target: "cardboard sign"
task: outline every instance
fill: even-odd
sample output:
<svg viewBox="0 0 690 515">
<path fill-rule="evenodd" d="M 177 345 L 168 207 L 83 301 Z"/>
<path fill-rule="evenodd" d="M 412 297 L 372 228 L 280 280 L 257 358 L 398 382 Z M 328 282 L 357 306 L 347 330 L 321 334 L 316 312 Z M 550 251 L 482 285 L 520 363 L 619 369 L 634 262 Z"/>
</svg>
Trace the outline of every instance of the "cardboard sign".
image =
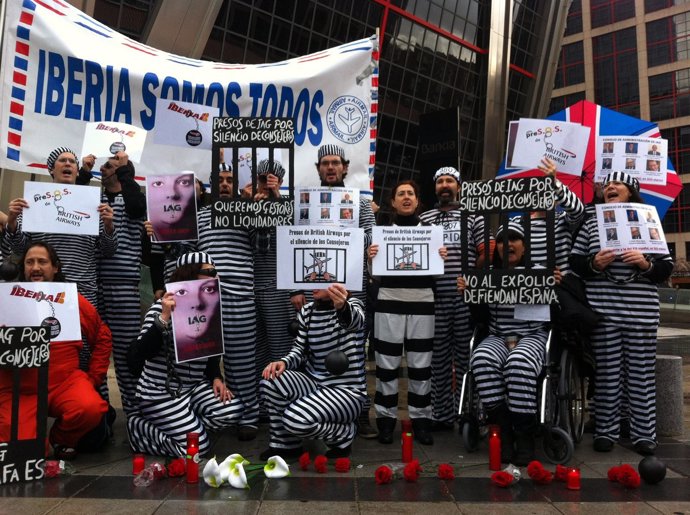
<svg viewBox="0 0 690 515">
<path fill-rule="evenodd" d="M 14 327 L 6 326 L 0 328 L 0 369 L 38 368 L 48 364 L 49 358 L 50 328 L 43 326 L 34 326 Z"/>
<path fill-rule="evenodd" d="M 629 136 L 603 136 L 597 138 L 596 149 L 596 163 L 595 182 L 604 182 L 607 175 L 613 171 L 624 171 L 634 177 L 642 184 L 666 185 L 668 143 L 666 139 Z"/>
<path fill-rule="evenodd" d="M 359 228 L 348 228 L 309 226 L 277 227 L 277 255 L 279 256 L 277 272 L 277 289 L 325 289 L 334 283 L 342 283 L 350 291 L 362 291 L 363 274 L 364 230 Z"/>
<path fill-rule="evenodd" d="M 101 195 L 100 188 L 95 187 L 25 181 L 24 186 L 24 198 L 29 205 L 29 209 L 24 209 L 22 215 L 22 231 L 27 232 L 37 232 L 67 234 L 98 235 L 100 216 L 97 208 L 101 202 Z"/>
<path fill-rule="evenodd" d="M 597 223 L 601 249 L 612 249 L 618 254 L 631 250 L 637 250 L 647 254 L 669 254 L 668 247 L 656 208 L 652 205 L 633 203 L 608 203 L 596 205 Z"/>
<path fill-rule="evenodd" d="M 443 229 L 438 226 L 419 226 L 409 227 L 393 226 L 389 227 L 373 226 L 372 231 L 372 244 L 379 244 L 379 251 L 372 261 L 372 274 L 376 276 L 393 275 L 441 275 L 444 271 L 444 263 L 438 251 L 443 245 Z"/>
<path fill-rule="evenodd" d="M 326 225 L 359 228 L 359 215 L 360 201 L 359 190 L 355 189 L 338 187 L 334 188 L 320 188 L 298 188 L 295 200 L 295 225 Z"/>
<path fill-rule="evenodd" d="M 466 181 L 461 184 L 460 208 L 473 213 L 487 212 L 494 213 L 503 211 L 548 210 L 555 208 L 555 196 L 553 178 L 545 176 L 528 178 L 478 181 Z"/>
<path fill-rule="evenodd" d="M 164 175 L 152 175 L 146 177 L 146 191 L 148 218 L 152 224 L 154 232 L 153 241 L 159 242 L 194 241 L 198 239 L 197 213 L 194 172 L 181 172 L 176 174 Z"/>
<path fill-rule="evenodd" d="M 218 278 L 209 278 L 205 279 L 179 282 L 166 284 L 166 292 L 174 292 L 175 308 L 172 313 L 172 320 L 176 362 L 180 363 L 224 354 L 220 287 Z"/>
<path fill-rule="evenodd" d="M 81 155 L 93 154 L 97 157 L 110 157 L 121 151 L 126 152 L 132 162 L 140 162 L 145 145 L 147 130 L 126 123 L 116 122 L 93 122 L 86 123 Z"/>
<path fill-rule="evenodd" d="M 466 303 L 480 304 L 484 303 L 493 304 L 549 304 L 558 300 L 554 289 L 555 283 L 553 272 L 545 269 L 516 269 L 508 270 L 502 269 L 499 274 L 492 271 L 468 271 L 463 274 L 466 282 L 466 288 L 464 292 L 464 299 Z"/>
<path fill-rule="evenodd" d="M 176 100 L 158 99 L 156 103 L 156 124 L 153 133 L 153 141 L 157 144 L 181 147 L 187 149 L 212 150 L 212 124 L 213 118 L 219 116 L 220 110 L 214 107 Z"/>
</svg>

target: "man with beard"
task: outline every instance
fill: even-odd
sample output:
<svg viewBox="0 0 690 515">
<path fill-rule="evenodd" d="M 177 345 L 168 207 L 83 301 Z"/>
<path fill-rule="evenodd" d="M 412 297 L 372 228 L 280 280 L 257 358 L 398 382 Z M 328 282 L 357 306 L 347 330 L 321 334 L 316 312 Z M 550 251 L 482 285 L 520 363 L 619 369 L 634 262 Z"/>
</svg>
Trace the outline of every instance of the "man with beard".
<svg viewBox="0 0 690 515">
<path fill-rule="evenodd" d="M 484 217 L 477 215 L 468 215 L 467 226 L 463 228 L 458 201 L 461 177 L 459 171 L 452 167 L 442 167 L 434 174 L 435 190 L 438 201 L 437 207 L 420 215 L 420 221 L 444 227 L 444 245 L 448 250 L 448 256 L 444 265 L 444 275 L 436 277 L 435 294 L 435 329 L 431 369 L 432 399 L 432 430 L 452 430 L 458 412 L 459 388 L 453 393 L 453 367 L 455 372 L 456 384 L 461 384 L 462 377 L 466 370 L 469 358 L 469 341 L 472 335 L 472 331 L 469 308 L 464 302 L 456 287 L 456 278 L 463 273 L 461 253 L 461 238 L 464 234 L 468 239 L 468 267 L 473 268 L 483 261 Z"/>
</svg>

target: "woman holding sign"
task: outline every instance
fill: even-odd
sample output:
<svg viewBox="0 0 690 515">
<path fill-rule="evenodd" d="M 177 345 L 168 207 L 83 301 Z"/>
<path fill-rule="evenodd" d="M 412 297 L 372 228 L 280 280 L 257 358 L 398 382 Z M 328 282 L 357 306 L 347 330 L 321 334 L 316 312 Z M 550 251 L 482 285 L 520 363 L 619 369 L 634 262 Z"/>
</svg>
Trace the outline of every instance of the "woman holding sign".
<svg viewBox="0 0 690 515">
<path fill-rule="evenodd" d="M 132 373 L 139 377 L 136 396 L 139 403 L 139 412 L 129 417 L 127 421 L 131 446 L 137 452 L 175 457 L 183 456 L 186 448 L 187 434 L 191 432 L 199 432 L 199 452 L 202 456 L 208 451 L 210 442 L 207 430 L 219 430 L 238 423 L 243 411 L 243 404 L 225 385 L 220 372 L 220 360 L 218 356 L 176 364 L 171 325 L 173 309 L 183 309 L 175 292 L 168 292 L 148 310 L 139 338 L 132 343 L 128 357 Z M 171 282 L 206 280 L 215 275 L 214 262 L 207 253 L 194 252 L 182 255 L 177 261 L 177 268 L 171 278 Z"/>
<path fill-rule="evenodd" d="M 405 347 L 408 369 L 408 406 L 415 439 L 424 445 L 432 445 L 431 424 L 431 364 L 435 323 L 434 308 L 434 276 L 428 275 L 402 276 L 395 275 L 382 277 L 376 305 L 374 339 L 376 366 L 376 383 L 375 406 L 380 443 L 391 444 L 397 417 L 398 395 L 398 378 L 403 349 Z M 391 203 L 394 212 L 392 225 L 405 226 L 429 225 L 421 222 L 417 215 L 419 204 L 419 189 L 415 181 L 402 181 L 393 189 Z M 373 243 L 368 250 L 369 263 L 378 254 L 379 246 Z M 439 253 L 444 260 L 447 255 L 447 249 L 441 246 Z"/>
<path fill-rule="evenodd" d="M 612 249 L 602 249 L 596 217 L 591 217 L 584 224 L 576 240 L 570 259 L 573 270 L 585 280 L 588 299 L 592 309 L 601 316 L 601 321 L 591 334 L 591 341 L 597 364 L 595 376 L 595 421 L 594 450 L 601 452 L 610 452 L 620 435 L 620 413 L 623 391 L 626 391 L 630 414 L 630 435 L 636 451 L 644 456 L 654 454 L 656 447 L 655 365 L 657 328 L 659 323 L 659 302 L 657 284 L 667 280 L 674 268 L 670 255 L 646 255 L 636 249 L 618 254 Z M 643 202 L 639 193 L 639 182 L 627 173 L 613 172 L 607 176 L 604 185 L 604 202 L 614 208 L 616 203 Z"/>
</svg>

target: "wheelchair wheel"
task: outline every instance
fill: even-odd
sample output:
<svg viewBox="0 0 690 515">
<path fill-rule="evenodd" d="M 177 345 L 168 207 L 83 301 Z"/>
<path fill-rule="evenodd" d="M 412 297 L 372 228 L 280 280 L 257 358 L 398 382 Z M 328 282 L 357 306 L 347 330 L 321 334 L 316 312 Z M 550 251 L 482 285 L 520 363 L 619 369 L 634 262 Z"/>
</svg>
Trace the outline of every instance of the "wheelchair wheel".
<svg viewBox="0 0 690 515">
<path fill-rule="evenodd" d="M 476 451 L 479 445 L 480 435 L 478 423 L 475 421 L 465 420 L 462 425 L 462 438 L 464 447 L 467 452 L 471 453 Z"/>
<path fill-rule="evenodd" d="M 581 376 L 578 363 L 570 352 L 564 351 L 561 357 L 559 387 L 558 396 L 561 401 L 559 405 L 561 426 L 568 431 L 575 443 L 579 443 L 582 439 L 584 431 L 586 408 L 586 380 Z"/>
<path fill-rule="evenodd" d="M 556 426 L 552 426 L 544 428 L 543 442 L 543 451 L 549 461 L 553 464 L 565 464 L 572 458 L 574 451 L 574 444 L 572 439 L 566 431 L 560 427 Z"/>
</svg>

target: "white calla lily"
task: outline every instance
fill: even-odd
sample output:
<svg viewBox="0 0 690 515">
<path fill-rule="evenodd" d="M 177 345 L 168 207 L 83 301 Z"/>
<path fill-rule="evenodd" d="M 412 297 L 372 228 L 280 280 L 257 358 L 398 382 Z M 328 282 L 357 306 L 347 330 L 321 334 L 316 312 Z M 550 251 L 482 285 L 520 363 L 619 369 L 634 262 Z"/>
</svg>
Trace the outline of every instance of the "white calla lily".
<svg viewBox="0 0 690 515">
<path fill-rule="evenodd" d="M 273 456 L 268 459 L 266 464 L 264 467 L 264 472 L 266 477 L 274 479 L 286 477 L 290 474 L 289 466 L 282 457 L 278 456 Z"/>
<path fill-rule="evenodd" d="M 215 457 L 212 457 L 206 464 L 203 470 L 203 478 L 207 485 L 214 488 L 218 488 L 222 485 L 223 481 L 221 477 L 221 471 Z"/>
<path fill-rule="evenodd" d="M 229 478 L 229 482 L 231 486 L 235 488 L 244 489 L 249 488 L 246 474 L 244 470 L 243 464 L 240 462 L 235 462 L 230 474 Z"/>
</svg>

